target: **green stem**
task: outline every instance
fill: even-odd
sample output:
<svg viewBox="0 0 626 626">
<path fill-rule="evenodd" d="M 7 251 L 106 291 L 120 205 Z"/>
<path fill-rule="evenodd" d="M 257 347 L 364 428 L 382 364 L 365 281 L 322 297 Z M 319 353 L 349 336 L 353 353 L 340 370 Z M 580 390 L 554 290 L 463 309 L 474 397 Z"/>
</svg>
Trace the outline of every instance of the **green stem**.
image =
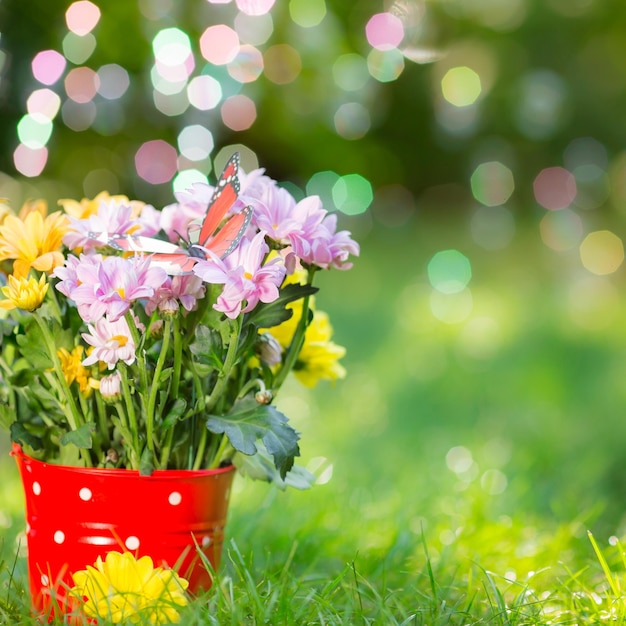
<svg viewBox="0 0 626 626">
<path fill-rule="evenodd" d="M 183 341 L 182 341 L 180 323 L 180 317 L 178 314 L 174 319 L 173 340 L 174 338 L 174 358 L 172 384 L 170 390 L 170 397 L 175 401 L 178 397 L 179 388 L 181 377 Z"/>
<path fill-rule="evenodd" d="M 160 388 L 160 379 L 166 359 L 169 346 L 171 330 L 171 323 L 170 319 L 166 319 L 163 332 L 163 338 L 159 355 L 154 372 L 148 403 L 146 417 L 146 428 L 147 444 L 150 451 L 154 454 L 154 420 L 156 400 L 158 392 Z"/>
<path fill-rule="evenodd" d="M 143 399 L 146 395 L 148 390 L 147 369 L 144 349 L 140 347 L 142 340 L 136 325 L 134 317 L 130 311 L 125 314 L 125 316 L 135 347 L 135 352 L 142 390 L 141 396 Z"/>
<path fill-rule="evenodd" d="M 229 380 L 231 372 L 236 362 L 236 359 L 242 323 L 241 316 L 231 321 L 231 334 L 227 352 L 222 369 L 218 374 L 218 378 L 214 388 L 210 395 L 206 408 L 207 413 L 213 410 L 225 390 Z"/>
<path fill-rule="evenodd" d="M 222 460 L 223 455 L 230 444 L 227 436 L 223 435 L 221 440 L 220 444 L 210 465 L 208 469 L 214 469 L 218 468 Z"/>
<path fill-rule="evenodd" d="M 132 469 L 138 469 L 141 456 L 138 428 L 138 424 L 135 409 L 131 395 L 129 386 L 126 366 L 122 363 L 118 361 L 118 370 L 120 374 L 122 397 L 124 401 L 125 413 L 128 418 L 128 427 L 132 436 L 131 447 L 133 454 L 133 459 L 131 457 Z"/>
<path fill-rule="evenodd" d="M 302 313 L 299 321 L 285 356 L 282 366 L 274 380 L 273 391 L 276 392 L 280 389 L 290 371 L 293 369 L 303 345 L 308 322 L 309 311 L 310 295 L 303 297 Z M 308 279 L 308 284 L 312 285 L 315 268 L 309 268 Z"/>
</svg>

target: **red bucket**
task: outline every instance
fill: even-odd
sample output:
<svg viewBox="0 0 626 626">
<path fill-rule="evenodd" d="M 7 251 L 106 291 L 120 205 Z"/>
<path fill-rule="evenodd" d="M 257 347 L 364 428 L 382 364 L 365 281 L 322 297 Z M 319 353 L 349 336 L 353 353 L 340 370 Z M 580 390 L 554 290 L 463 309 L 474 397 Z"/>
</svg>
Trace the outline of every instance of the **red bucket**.
<svg viewBox="0 0 626 626">
<path fill-rule="evenodd" d="M 94 564 L 98 556 L 104 557 L 110 551 L 129 551 L 138 557 L 149 555 L 156 566 L 171 567 L 190 582 L 189 589 L 193 592 L 211 587 L 211 576 L 202 561 L 198 548 L 204 553 L 214 568 L 219 565 L 234 467 L 212 470 L 157 470 L 150 476 L 141 476 L 138 471 L 119 469 L 92 469 L 48 464 L 25 455 L 19 445 L 14 444 L 12 454 L 16 458 L 25 494 L 29 581 L 35 610 L 47 614 L 53 612 L 56 604 L 63 607 L 67 587 L 73 586 L 71 574 Z"/>
</svg>

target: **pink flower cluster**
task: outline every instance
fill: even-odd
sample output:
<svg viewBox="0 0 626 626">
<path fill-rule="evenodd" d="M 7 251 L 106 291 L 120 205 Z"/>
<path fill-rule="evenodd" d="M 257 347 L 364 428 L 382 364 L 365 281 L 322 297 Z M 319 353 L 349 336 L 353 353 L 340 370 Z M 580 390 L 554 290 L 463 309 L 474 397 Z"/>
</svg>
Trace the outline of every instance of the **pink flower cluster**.
<svg viewBox="0 0 626 626">
<path fill-rule="evenodd" d="M 64 266 L 56 269 L 57 289 L 74 302 L 89 331 L 82 336 L 93 349 L 84 363 L 88 365 L 100 360 L 113 370 L 117 361 L 133 362 L 135 347 L 125 315 L 139 302 L 149 317 L 157 313 L 176 315 L 182 307 L 184 314 L 196 308 L 198 300 L 205 297 L 205 283 L 223 286 L 213 307 L 231 319 L 250 311 L 260 302 L 269 303 L 276 299 L 286 275 L 294 270 L 298 262 L 323 268 L 350 269 L 349 255 L 358 256 L 360 248 L 347 231 L 337 231 L 337 217 L 324 210 L 319 197 L 312 195 L 297 202 L 292 195 L 258 169 L 246 175 L 240 172 L 241 192 L 230 211 L 237 212 L 247 205 L 253 208 L 252 220 L 235 249 L 223 259 L 206 250 L 206 258 L 198 258 L 192 273 L 171 277 L 146 254 L 132 257 L 104 256 L 101 250 L 115 237 L 126 237 L 138 234 L 148 238 L 161 231 L 172 242 L 183 247 L 189 242 L 180 243 L 181 235 L 188 238 L 196 223 L 204 218 L 213 194 L 213 187 L 198 183 L 187 191 L 176 194 L 177 202 L 159 211 L 145 204 L 139 215 L 120 200 L 101 201 L 97 214 L 82 220 L 73 219 L 64 243 L 72 250 L 83 250 L 80 256 L 69 255 Z M 269 256 L 271 240 L 273 248 L 282 249 L 282 254 Z"/>
</svg>

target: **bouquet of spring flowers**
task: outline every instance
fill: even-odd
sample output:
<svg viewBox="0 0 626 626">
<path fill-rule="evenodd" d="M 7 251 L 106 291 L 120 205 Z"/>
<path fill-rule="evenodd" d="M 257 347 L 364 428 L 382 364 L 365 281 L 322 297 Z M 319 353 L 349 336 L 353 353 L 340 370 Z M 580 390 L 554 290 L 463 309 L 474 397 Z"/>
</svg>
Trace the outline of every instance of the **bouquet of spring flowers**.
<svg viewBox="0 0 626 626">
<path fill-rule="evenodd" d="M 155 469 L 212 469 L 231 462 L 251 477 L 304 486 L 307 473 L 293 466 L 300 437 L 272 401 L 291 371 L 310 387 L 320 379 L 334 380 L 345 375 L 339 361 L 345 350 L 331 341 L 332 329 L 325 314 L 315 309 L 313 280 L 318 269 L 349 269 L 349 255 L 358 255 L 359 247 L 347 231 L 337 231 L 336 216 L 325 211 L 316 195 L 297 201 L 260 169 L 244 174 L 234 154 L 214 187 L 201 183 L 176 196 L 177 202 L 159 211 L 149 205 L 103 192 L 92 200 L 60 200 L 61 210 L 49 213 L 43 201 L 27 203 L 17 216 L 0 204 L 0 262 L 5 278 L 0 305 L 0 422 L 32 456 L 49 462 L 88 467 L 131 468 L 148 475 Z"/>
</svg>

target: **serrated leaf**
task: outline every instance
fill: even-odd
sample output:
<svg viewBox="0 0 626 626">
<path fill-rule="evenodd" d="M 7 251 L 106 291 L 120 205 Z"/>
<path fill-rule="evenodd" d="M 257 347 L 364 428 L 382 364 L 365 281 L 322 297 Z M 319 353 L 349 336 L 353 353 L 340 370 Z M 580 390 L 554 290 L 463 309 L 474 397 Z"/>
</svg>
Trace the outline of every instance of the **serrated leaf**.
<svg viewBox="0 0 626 626">
<path fill-rule="evenodd" d="M 258 448 L 258 453 L 252 456 L 243 454 L 237 451 L 233 458 L 233 463 L 237 469 L 243 475 L 253 479 L 262 480 L 275 484 L 279 489 L 284 490 L 289 487 L 301 490 L 310 489 L 316 480 L 316 476 L 303 467 L 296 465 L 292 467 L 283 479 L 281 477 L 267 451 L 259 443 Z"/>
<path fill-rule="evenodd" d="M 17 336 L 16 341 L 24 358 L 37 370 L 44 370 L 51 369 L 53 365 L 52 361 L 46 350 L 43 348 L 46 344 L 40 327 L 34 323 L 30 323 L 25 329 L 25 333 Z"/>
<path fill-rule="evenodd" d="M 278 325 L 287 320 L 293 315 L 293 310 L 285 308 L 287 304 L 313 294 L 319 289 L 310 285 L 290 284 L 280 290 L 278 298 L 270 303 L 259 303 L 249 315 L 248 321 L 255 324 L 260 328 L 269 328 Z"/>
<path fill-rule="evenodd" d="M 273 457 L 275 466 L 283 479 L 293 465 L 294 457 L 299 455 L 299 448 L 297 442 L 300 436 L 288 423 L 287 417 L 272 405 L 259 405 L 251 394 L 235 403 L 228 415 L 220 416 L 211 415 L 207 421 L 207 428 L 212 432 L 218 434 L 224 433 L 228 438 L 232 446 L 238 451 L 248 455 L 253 455 L 257 453 L 258 449 L 256 444 L 258 440 L 263 441 L 267 450 Z"/>
<path fill-rule="evenodd" d="M 27 368 L 16 371 L 15 373 L 8 377 L 8 381 L 12 387 L 20 388 L 29 386 L 37 374 L 37 371 L 31 368 Z"/>
<path fill-rule="evenodd" d="M 79 448 L 86 449 L 90 449 L 93 444 L 92 435 L 95 430 L 95 425 L 92 423 L 88 423 L 79 427 L 78 429 L 64 433 L 60 439 L 60 443 L 63 445 L 72 444 Z"/>
</svg>

